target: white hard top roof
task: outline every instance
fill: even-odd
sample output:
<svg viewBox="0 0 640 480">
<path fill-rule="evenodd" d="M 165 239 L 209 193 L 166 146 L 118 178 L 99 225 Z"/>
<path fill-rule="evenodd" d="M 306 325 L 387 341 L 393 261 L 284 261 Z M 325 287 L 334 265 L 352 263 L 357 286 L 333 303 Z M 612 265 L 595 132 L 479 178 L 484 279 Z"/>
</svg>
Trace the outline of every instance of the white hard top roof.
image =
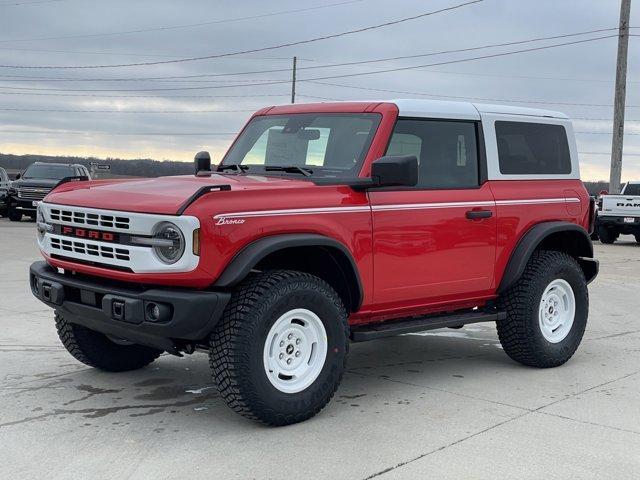
<svg viewBox="0 0 640 480">
<path fill-rule="evenodd" d="M 395 99 L 386 101 L 396 104 L 399 110 L 399 116 L 410 117 L 451 118 L 480 119 L 480 114 L 484 113 L 543 117 L 560 118 L 564 119 L 568 118 L 564 113 L 554 111 L 513 106 L 451 101 L 430 100 L 422 99 Z"/>
</svg>

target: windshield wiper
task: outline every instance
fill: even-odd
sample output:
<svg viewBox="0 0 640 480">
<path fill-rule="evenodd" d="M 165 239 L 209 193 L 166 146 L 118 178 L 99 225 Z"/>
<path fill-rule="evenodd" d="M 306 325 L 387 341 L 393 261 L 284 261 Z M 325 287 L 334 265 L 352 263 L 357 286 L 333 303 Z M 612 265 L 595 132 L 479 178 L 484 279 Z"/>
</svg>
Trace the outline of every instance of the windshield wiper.
<svg viewBox="0 0 640 480">
<path fill-rule="evenodd" d="M 266 166 L 264 171 L 281 171 L 289 173 L 299 173 L 305 176 L 310 176 L 313 174 L 313 170 L 309 168 L 292 165 L 287 166 Z"/>
<path fill-rule="evenodd" d="M 232 169 L 237 171 L 241 173 L 248 170 L 250 168 L 246 165 L 232 164 L 229 164 L 225 165 L 220 165 L 217 167 L 217 171 L 222 171 Z"/>
</svg>

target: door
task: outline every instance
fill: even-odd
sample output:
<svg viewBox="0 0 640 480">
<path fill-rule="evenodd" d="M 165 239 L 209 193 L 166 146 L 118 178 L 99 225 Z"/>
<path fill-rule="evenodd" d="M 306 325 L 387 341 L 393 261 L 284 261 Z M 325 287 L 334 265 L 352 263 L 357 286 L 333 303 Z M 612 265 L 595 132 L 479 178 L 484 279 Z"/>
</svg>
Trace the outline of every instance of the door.
<svg viewBox="0 0 640 480">
<path fill-rule="evenodd" d="M 492 288 L 496 247 L 496 230 L 497 226 L 495 202 L 488 183 L 481 181 L 484 155 L 481 151 L 479 137 L 481 130 L 479 122 L 472 121 L 417 119 L 400 119 L 397 123 L 386 155 L 417 155 L 419 162 L 419 182 L 415 188 L 390 188 L 370 191 L 373 216 L 374 260 L 374 302 L 379 309 L 415 306 L 462 300 L 485 295 Z"/>
</svg>

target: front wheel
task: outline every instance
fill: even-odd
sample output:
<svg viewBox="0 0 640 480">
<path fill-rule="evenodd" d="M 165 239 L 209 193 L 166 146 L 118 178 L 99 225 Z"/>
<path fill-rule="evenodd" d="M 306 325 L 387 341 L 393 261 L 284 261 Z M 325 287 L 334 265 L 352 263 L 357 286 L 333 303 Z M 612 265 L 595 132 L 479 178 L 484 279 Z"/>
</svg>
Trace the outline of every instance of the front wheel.
<svg viewBox="0 0 640 480">
<path fill-rule="evenodd" d="M 618 236 L 614 231 L 609 228 L 602 226 L 598 227 L 598 236 L 600 240 L 603 244 L 613 244 L 616 240 Z"/>
<path fill-rule="evenodd" d="M 640 243 L 640 234 L 635 234 L 635 239 L 637 243 Z"/>
<path fill-rule="evenodd" d="M 282 270 L 259 273 L 248 279 L 236 289 L 211 339 L 210 360 L 214 380 L 222 397 L 231 408 L 243 416 L 271 425 L 285 425 L 303 421 L 317 414 L 329 401 L 336 391 L 345 369 L 348 350 L 348 334 L 347 315 L 339 295 L 322 279 L 306 273 Z"/>
<path fill-rule="evenodd" d="M 9 208 L 8 213 L 9 220 L 13 222 L 18 222 L 22 220 L 22 214 L 20 211 Z"/>
<path fill-rule="evenodd" d="M 504 351 L 514 360 L 525 365 L 543 368 L 560 366 L 569 360 L 578 348 L 586 328 L 588 313 L 588 293 L 586 279 L 580 267 L 574 258 L 562 252 L 541 250 L 534 253 L 529 261 L 521 278 L 500 300 L 501 307 L 506 310 L 507 318 L 497 323 L 498 334 Z"/>
<path fill-rule="evenodd" d="M 119 372 L 135 370 L 146 366 L 159 357 L 162 351 L 136 344 L 121 344 L 115 342 L 105 335 L 101 333 L 76 324 L 68 323 L 61 315 L 56 314 L 55 318 L 56 328 L 60 339 L 67 351 L 77 360 L 89 366 L 110 372 Z"/>
</svg>

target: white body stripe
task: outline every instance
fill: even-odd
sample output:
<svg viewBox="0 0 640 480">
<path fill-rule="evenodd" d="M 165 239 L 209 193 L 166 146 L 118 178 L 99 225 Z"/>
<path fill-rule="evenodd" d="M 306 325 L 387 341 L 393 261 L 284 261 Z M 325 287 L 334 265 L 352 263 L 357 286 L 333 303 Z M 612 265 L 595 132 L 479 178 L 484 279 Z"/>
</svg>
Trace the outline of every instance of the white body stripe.
<svg viewBox="0 0 640 480">
<path fill-rule="evenodd" d="M 460 208 L 464 207 L 469 208 L 499 206 L 507 206 L 528 205 L 562 203 L 580 203 L 580 198 L 545 198 L 543 199 L 530 199 L 487 201 L 443 202 L 422 203 L 408 204 L 396 204 L 365 206 L 337 207 L 319 207 L 255 211 L 235 212 L 219 214 L 212 217 L 216 220 L 234 218 L 260 217 L 323 214 L 346 213 L 357 213 L 371 211 L 391 211 L 437 209 L 446 208 Z"/>
</svg>

